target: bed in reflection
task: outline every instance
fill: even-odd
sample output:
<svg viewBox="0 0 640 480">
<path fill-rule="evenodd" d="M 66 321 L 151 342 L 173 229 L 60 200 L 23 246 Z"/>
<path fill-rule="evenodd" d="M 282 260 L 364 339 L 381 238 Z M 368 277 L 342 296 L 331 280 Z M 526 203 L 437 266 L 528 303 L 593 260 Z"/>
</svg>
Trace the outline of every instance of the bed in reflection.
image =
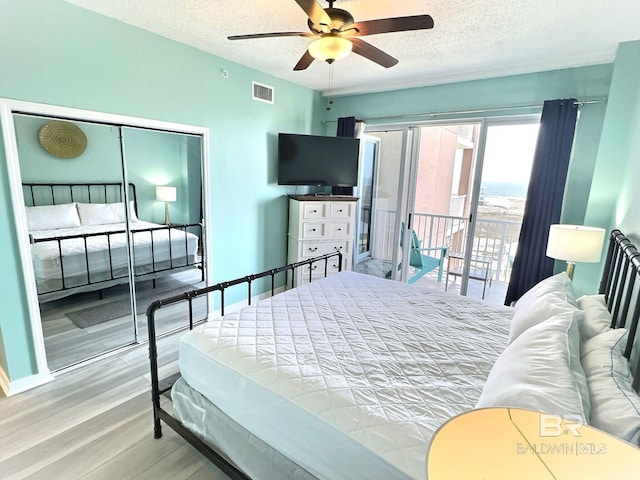
<svg viewBox="0 0 640 480">
<path fill-rule="evenodd" d="M 619 231 L 613 231 L 599 293 L 576 298 L 566 273 L 550 277 L 528 291 L 513 308 L 492 307 L 481 302 L 430 289 L 344 271 L 287 291 L 229 314 L 208 321 L 180 338 L 180 377 L 171 389 L 172 406 L 162 405 L 157 368 L 157 344 L 151 334 L 150 351 L 156 438 L 161 436 L 161 421 L 167 423 L 233 478 L 426 479 L 426 456 L 431 438 L 438 427 L 451 417 L 474 408 L 500 406 L 531 409 L 587 423 L 638 446 L 640 435 L 640 380 L 636 334 L 638 319 L 638 251 Z M 155 302 L 148 311 L 151 333 L 157 311 L 241 283 L 276 274 L 274 270 Z"/>
<path fill-rule="evenodd" d="M 123 187 L 122 183 L 24 183 L 23 190 L 26 206 L 26 214 L 39 302 L 45 302 L 82 292 L 98 290 L 128 282 L 130 268 L 136 278 L 154 279 L 165 274 L 183 269 L 204 267 L 201 245 L 202 229 L 201 223 L 161 225 L 137 219 L 137 203 L 135 186 L 129 183 L 130 208 L 125 211 Z M 131 260 L 129 252 L 131 240 Z"/>
</svg>

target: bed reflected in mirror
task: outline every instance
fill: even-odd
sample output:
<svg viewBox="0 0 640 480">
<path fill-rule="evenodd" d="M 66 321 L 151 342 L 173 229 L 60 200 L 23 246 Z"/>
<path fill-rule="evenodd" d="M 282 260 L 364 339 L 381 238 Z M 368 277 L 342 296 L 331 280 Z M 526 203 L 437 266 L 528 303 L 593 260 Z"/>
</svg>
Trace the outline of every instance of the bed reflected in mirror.
<svg viewBox="0 0 640 480">
<path fill-rule="evenodd" d="M 71 125 L 86 137 L 86 148 L 70 154 L 49 147 L 38 134 L 53 122 L 50 117 L 15 113 L 14 120 L 27 226 L 44 340 L 49 370 L 56 371 L 124 346 L 147 341 L 145 314 L 147 306 L 155 300 L 204 285 L 205 272 L 202 211 L 202 146 L 200 137 L 81 121 L 54 123 Z M 176 187 L 176 201 L 171 203 L 171 225 L 164 223 L 165 204 L 156 200 L 156 186 L 170 184 Z M 180 325 L 172 313 L 159 322 L 159 334 L 175 330 Z M 62 146 L 75 142 L 61 131 L 53 141 Z M 200 319 L 206 316 L 206 299 L 196 304 Z"/>
</svg>

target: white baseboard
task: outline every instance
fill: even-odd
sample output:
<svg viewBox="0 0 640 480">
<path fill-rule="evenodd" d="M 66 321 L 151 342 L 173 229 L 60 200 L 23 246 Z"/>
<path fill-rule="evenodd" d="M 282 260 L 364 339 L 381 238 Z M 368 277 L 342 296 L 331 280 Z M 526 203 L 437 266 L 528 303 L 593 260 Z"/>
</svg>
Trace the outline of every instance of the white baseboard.
<svg viewBox="0 0 640 480">
<path fill-rule="evenodd" d="M 6 373 L 1 367 L 0 370 L 0 387 L 7 397 L 17 394 L 44 384 L 54 379 L 53 375 L 49 372 L 36 374 L 13 381 L 10 381 Z"/>
</svg>

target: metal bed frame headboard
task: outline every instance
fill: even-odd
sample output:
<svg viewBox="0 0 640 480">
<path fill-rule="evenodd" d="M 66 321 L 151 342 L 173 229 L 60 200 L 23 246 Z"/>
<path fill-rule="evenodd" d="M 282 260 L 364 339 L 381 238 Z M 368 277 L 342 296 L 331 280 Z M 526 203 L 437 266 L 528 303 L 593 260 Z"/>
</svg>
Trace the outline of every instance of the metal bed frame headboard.
<svg viewBox="0 0 640 480">
<path fill-rule="evenodd" d="M 100 203 L 111 203 L 123 201 L 124 194 L 122 186 L 123 182 L 59 183 L 28 182 L 22 183 L 25 206 L 31 206 L 54 205 L 73 202 Z M 129 182 L 128 186 L 129 190 L 128 193 L 130 198 L 134 203 L 134 209 L 137 215 L 137 197 L 135 184 Z"/>
<path fill-rule="evenodd" d="M 629 332 L 624 352 L 625 357 L 630 360 L 634 344 L 640 343 L 636 338 L 636 334 L 640 317 L 640 282 L 636 282 L 640 276 L 640 253 L 632 241 L 617 229 L 611 232 L 605 265 L 599 288 L 599 293 L 604 295 L 609 310 L 612 316 L 611 328 L 627 328 Z M 636 391 L 640 390 L 640 354 L 637 363 L 632 371 L 634 376 L 633 387 Z M 635 347 L 640 349 L 640 344 Z"/>
</svg>

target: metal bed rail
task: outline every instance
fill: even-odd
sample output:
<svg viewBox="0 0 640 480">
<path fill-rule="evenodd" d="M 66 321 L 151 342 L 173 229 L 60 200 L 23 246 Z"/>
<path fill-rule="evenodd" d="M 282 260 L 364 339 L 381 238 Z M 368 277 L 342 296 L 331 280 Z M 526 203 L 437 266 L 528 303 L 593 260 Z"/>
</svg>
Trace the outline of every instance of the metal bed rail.
<svg viewBox="0 0 640 480">
<path fill-rule="evenodd" d="M 39 295 L 65 291 L 87 285 L 96 285 L 127 277 L 129 272 L 119 274 L 113 270 L 112 236 L 127 234 L 127 229 L 114 231 L 41 238 L 30 238 L 32 244 L 51 242 L 56 242 L 59 262 L 61 287 L 38 292 Z M 203 227 L 199 222 L 192 224 L 174 224 L 162 226 L 131 230 L 132 241 L 134 249 L 133 265 L 134 269 L 133 275 L 138 278 L 184 267 L 193 266 L 202 269 L 201 277 L 204 282 L 204 256 L 202 251 L 195 253 L 191 262 L 188 247 L 188 229 L 196 230 L 198 239 L 202 239 Z M 86 283 L 73 282 L 72 286 L 67 285 L 69 280 L 65 275 L 63 248 L 63 242 L 82 239 L 84 246 L 84 262 L 86 270 Z M 98 251 L 89 251 L 88 244 L 89 238 L 107 237 L 108 270 L 91 271 L 89 255 L 98 253 Z M 136 236 L 142 233 L 149 233 L 151 237 L 151 264 L 136 265 L 135 247 Z M 168 267 L 156 261 L 154 233 L 167 231 L 169 255 L 167 259 L 161 262 L 170 262 Z M 172 244 L 172 234 L 175 230 L 183 232 L 184 252 L 181 245 L 175 256 Z M 148 267 L 152 269 L 143 273 L 136 273 L 136 267 Z M 108 278 L 103 278 L 99 280 L 92 279 L 92 272 L 94 276 L 108 274 Z M 75 281 L 79 277 L 73 277 Z"/>
<path fill-rule="evenodd" d="M 223 317 L 225 313 L 225 290 L 231 287 L 243 284 L 247 284 L 247 303 L 251 306 L 252 292 L 252 283 L 256 280 L 263 278 L 270 277 L 271 282 L 270 289 L 271 297 L 276 293 L 275 276 L 282 272 L 287 272 L 292 289 L 295 284 L 295 277 L 298 273 L 297 268 L 309 265 L 308 279 L 311 283 L 313 273 L 318 271 L 312 267 L 317 264 L 324 265 L 324 278 L 329 274 L 329 260 L 336 256 L 338 260 L 337 267 L 338 271 L 342 271 L 343 254 L 339 251 L 242 277 L 237 279 L 190 291 L 171 297 L 154 301 L 147 310 L 149 345 L 148 344 L 152 387 L 151 392 L 153 408 L 154 430 L 154 438 L 162 437 L 161 421 L 163 421 L 233 480 L 249 480 L 249 477 L 203 440 L 188 429 L 160 405 L 160 396 L 171 389 L 172 384 L 161 388 L 158 373 L 158 361 L 157 340 L 155 319 L 157 311 L 164 307 L 184 302 L 188 303 L 189 318 L 188 323 L 189 329 L 193 329 L 193 299 L 216 292 L 220 292 L 220 312 Z"/>
<path fill-rule="evenodd" d="M 610 235 L 609 245 L 604 269 L 599 288 L 599 293 L 604 294 L 607 306 L 612 316 L 611 328 L 619 328 L 623 327 L 628 329 L 628 337 L 624 352 L 624 356 L 629 360 L 635 343 L 636 348 L 640 348 L 640 340 L 636 341 L 636 336 L 640 315 L 640 282 L 636 282 L 640 274 L 640 253 L 629 238 L 624 235 L 620 230 L 613 230 Z M 640 392 L 640 355 L 638 361 L 633 372 L 633 389 Z"/>
</svg>

